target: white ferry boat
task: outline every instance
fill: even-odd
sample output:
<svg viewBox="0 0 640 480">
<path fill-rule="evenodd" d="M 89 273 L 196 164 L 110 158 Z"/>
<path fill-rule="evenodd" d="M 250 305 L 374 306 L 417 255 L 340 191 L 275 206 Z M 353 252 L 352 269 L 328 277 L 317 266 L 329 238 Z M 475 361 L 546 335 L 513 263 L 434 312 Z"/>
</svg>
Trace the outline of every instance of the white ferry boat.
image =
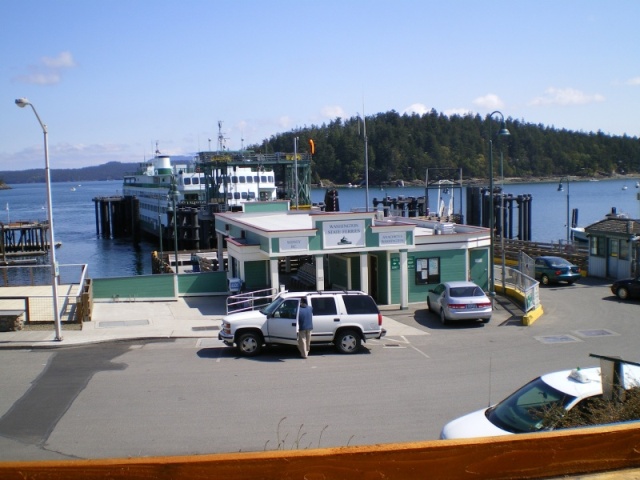
<svg viewBox="0 0 640 480">
<path fill-rule="evenodd" d="M 226 172 L 219 170 L 208 171 L 206 175 L 195 162 L 172 165 L 170 156 L 161 154 L 156 150 L 156 156 L 150 161 L 141 163 L 136 173 L 124 176 L 123 195 L 137 198 L 139 203 L 139 219 L 141 229 L 154 236 L 160 235 L 160 223 L 165 229 L 168 225 L 167 211 L 173 208 L 172 187 L 176 192 L 175 204 L 177 208 L 189 207 L 198 208 L 205 206 L 209 202 L 212 195 L 207 188 L 207 182 L 220 199 L 224 199 L 225 207 L 240 210 L 245 202 L 276 200 L 276 186 L 274 172 L 270 167 L 253 165 L 229 167 Z"/>
</svg>

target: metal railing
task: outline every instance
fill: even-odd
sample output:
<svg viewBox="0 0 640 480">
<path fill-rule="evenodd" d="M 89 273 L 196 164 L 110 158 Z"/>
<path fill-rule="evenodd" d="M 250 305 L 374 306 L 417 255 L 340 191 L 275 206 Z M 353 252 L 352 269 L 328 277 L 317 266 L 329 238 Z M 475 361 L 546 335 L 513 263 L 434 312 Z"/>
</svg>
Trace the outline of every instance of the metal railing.
<svg viewBox="0 0 640 480">
<path fill-rule="evenodd" d="M 78 314 L 82 313 L 83 318 L 90 316 L 90 305 L 85 305 L 91 300 L 86 298 L 91 293 L 87 291 L 87 264 L 71 264 L 67 265 L 59 265 L 59 284 L 69 286 L 67 294 L 58 293 L 58 303 L 61 321 L 70 323 L 83 320 L 78 318 Z M 25 315 L 25 321 L 29 323 L 54 321 L 53 308 L 53 299 L 51 294 L 46 295 L 36 294 L 34 295 L 22 295 L 0 296 L 0 309 L 23 310 Z M 23 265 L 21 266 L 8 266 L 0 268 L 0 284 L 5 287 L 26 287 L 49 286 L 51 281 L 50 265 Z M 85 312 L 78 312 L 79 304 L 83 310 L 89 310 Z"/>
<path fill-rule="evenodd" d="M 266 289 L 232 295 L 227 298 L 226 308 L 227 314 L 245 311 L 251 311 L 265 306 L 272 302 L 278 293 L 277 288 L 269 288 Z"/>
<path fill-rule="evenodd" d="M 524 258 L 520 260 L 520 265 L 516 268 L 504 266 L 499 264 L 494 266 L 495 284 L 516 290 L 523 295 L 524 301 L 522 307 L 524 312 L 526 313 L 540 306 L 539 289 L 539 282 L 529 275 L 531 272 L 528 266 L 531 262 Z"/>
</svg>

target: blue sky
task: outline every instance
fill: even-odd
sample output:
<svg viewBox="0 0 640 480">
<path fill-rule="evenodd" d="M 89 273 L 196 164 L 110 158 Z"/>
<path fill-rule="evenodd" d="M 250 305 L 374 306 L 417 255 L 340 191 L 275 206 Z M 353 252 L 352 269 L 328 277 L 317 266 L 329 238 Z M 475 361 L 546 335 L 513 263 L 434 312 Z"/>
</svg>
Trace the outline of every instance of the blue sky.
<svg viewBox="0 0 640 480">
<path fill-rule="evenodd" d="M 601 131 L 614 135 L 640 136 L 640 1 L 540 0 L 503 1 L 361 0 L 1 0 L 0 15 L 4 20 L 0 35 L 0 171 L 43 167 L 42 131 L 32 111 L 15 107 L 15 98 L 28 97 L 48 127 L 51 168 L 71 168 L 102 164 L 109 161 L 138 162 L 152 156 L 156 140 L 163 154 L 188 155 L 217 146 L 218 121 L 222 121 L 227 149 L 238 149 L 292 128 L 324 124 L 338 117 L 348 118 L 363 112 L 367 115 L 389 111 L 422 113 L 433 109 L 447 114 L 471 112 L 484 115 L 499 109 L 506 117 L 576 131 Z"/>
</svg>

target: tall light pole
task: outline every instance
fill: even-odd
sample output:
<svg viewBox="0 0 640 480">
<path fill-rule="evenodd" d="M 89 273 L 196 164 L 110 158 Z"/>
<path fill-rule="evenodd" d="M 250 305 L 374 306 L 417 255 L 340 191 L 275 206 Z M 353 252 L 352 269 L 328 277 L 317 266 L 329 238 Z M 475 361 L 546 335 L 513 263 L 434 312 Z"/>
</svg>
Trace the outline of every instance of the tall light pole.
<svg viewBox="0 0 640 480">
<path fill-rule="evenodd" d="M 567 218 L 566 229 L 566 240 L 569 244 L 571 235 L 570 222 L 570 180 L 569 175 L 565 177 L 561 177 L 559 185 L 557 191 L 561 192 L 564 191 L 562 180 L 566 178 L 567 185 L 566 206 L 566 214 Z"/>
<path fill-rule="evenodd" d="M 25 98 L 20 98 L 15 100 L 15 104 L 20 107 L 30 106 L 42 128 L 44 136 L 45 177 L 47 198 L 47 207 L 49 227 L 49 256 L 51 267 L 51 275 L 53 302 L 55 333 L 55 341 L 62 341 L 60 313 L 58 306 L 58 269 L 55 256 L 55 241 L 52 208 L 51 180 L 49 164 L 48 143 L 48 132 L 47 127 L 40 118 L 34 106 Z"/>
<path fill-rule="evenodd" d="M 178 196 L 178 192 L 174 177 L 172 180 L 169 196 L 170 196 L 171 205 L 173 212 L 173 230 L 174 242 L 175 268 L 174 272 L 177 277 L 178 273 L 178 246 L 177 223 L 177 207 L 176 207 Z"/>
<path fill-rule="evenodd" d="M 298 193 L 299 189 L 298 180 L 298 172 L 297 153 L 298 137 L 294 137 L 294 172 L 295 178 L 294 182 L 295 188 L 295 206 L 297 211 L 299 207 L 298 200 Z"/>
<path fill-rule="evenodd" d="M 503 153 L 501 149 L 500 154 L 501 178 L 500 205 L 500 211 L 501 219 L 500 217 L 501 245 L 501 261 L 502 269 L 501 273 L 502 287 L 502 293 L 505 294 L 506 288 L 505 273 L 506 275 L 505 262 L 506 264 L 505 253 L 504 239 L 505 235 L 505 222 L 504 199 L 504 181 L 503 158 Z"/>
<path fill-rule="evenodd" d="M 366 202 L 365 211 L 369 213 L 369 181 L 368 174 L 369 176 L 368 155 L 368 139 L 366 131 L 366 119 L 364 109 L 364 102 L 363 105 L 363 124 L 364 146 L 365 173 L 365 204 Z"/>
<path fill-rule="evenodd" d="M 510 135 L 505 122 L 503 114 L 499 111 L 494 111 L 489 116 L 489 145 L 490 149 L 489 162 L 489 173 L 490 177 L 489 192 L 490 196 L 489 201 L 490 238 L 489 266 L 490 294 L 491 298 L 495 297 L 494 255 L 495 227 L 494 196 L 494 178 L 493 157 L 492 118 L 494 114 L 499 114 L 501 119 L 501 127 L 498 133 L 499 136 L 506 136 Z"/>
</svg>

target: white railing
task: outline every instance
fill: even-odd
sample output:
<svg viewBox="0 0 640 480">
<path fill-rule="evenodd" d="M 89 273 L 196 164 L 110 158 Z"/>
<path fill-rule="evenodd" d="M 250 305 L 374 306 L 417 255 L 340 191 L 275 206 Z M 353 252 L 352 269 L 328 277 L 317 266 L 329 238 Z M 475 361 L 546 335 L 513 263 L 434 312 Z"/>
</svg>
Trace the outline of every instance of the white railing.
<svg viewBox="0 0 640 480">
<path fill-rule="evenodd" d="M 525 313 L 540 306 L 539 289 L 539 282 L 519 270 L 520 269 L 499 265 L 494 265 L 495 284 L 503 286 L 505 288 L 511 288 L 520 292 L 524 298 L 524 302 L 523 309 Z"/>
<path fill-rule="evenodd" d="M 245 311 L 251 311 L 268 305 L 276 296 L 278 292 L 276 288 L 270 288 L 266 289 L 232 295 L 227 298 L 227 303 L 226 308 L 227 314 Z"/>
</svg>

